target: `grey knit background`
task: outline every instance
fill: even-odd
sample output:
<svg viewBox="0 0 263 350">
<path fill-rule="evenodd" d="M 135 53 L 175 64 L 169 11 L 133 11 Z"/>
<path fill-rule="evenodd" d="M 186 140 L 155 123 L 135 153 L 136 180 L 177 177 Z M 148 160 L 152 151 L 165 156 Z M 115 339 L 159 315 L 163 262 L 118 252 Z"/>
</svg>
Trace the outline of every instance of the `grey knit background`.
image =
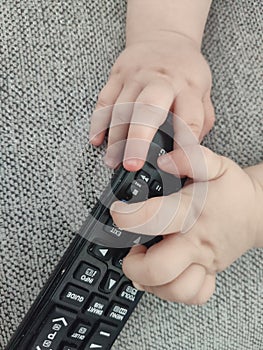
<svg viewBox="0 0 263 350">
<path fill-rule="evenodd" d="M 0 0 L 0 88 L 1 134 L 0 157 L 1 166 L 0 275 L 0 350 L 4 347 L 13 332 L 27 311 L 69 243 L 80 223 L 96 200 L 96 196 L 103 186 L 101 182 L 97 183 L 98 170 L 97 165 L 103 153 L 102 149 L 94 149 L 87 145 L 88 122 L 99 92 L 107 80 L 108 72 L 125 43 L 124 31 L 126 4 L 124 0 Z M 204 306 L 186 306 L 162 301 L 151 295 L 145 295 L 114 345 L 113 350 L 263 350 L 263 344 L 263 250 L 258 249 L 247 253 L 227 270 L 218 276 L 216 292 L 210 301 Z M 262 20 L 263 2 L 259 0 L 216 0 L 213 4 L 206 31 L 203 50 L 212 68 L 214 81 L 213 96 L 217 118 L 216 125 L 204 143 L 215 151 L 230 157 L 243 166 L 255 164 L 263 160 L 262 97 Z M 101 168 L 101 178 L 109 177 L 109 172 Z"/>
</svg>

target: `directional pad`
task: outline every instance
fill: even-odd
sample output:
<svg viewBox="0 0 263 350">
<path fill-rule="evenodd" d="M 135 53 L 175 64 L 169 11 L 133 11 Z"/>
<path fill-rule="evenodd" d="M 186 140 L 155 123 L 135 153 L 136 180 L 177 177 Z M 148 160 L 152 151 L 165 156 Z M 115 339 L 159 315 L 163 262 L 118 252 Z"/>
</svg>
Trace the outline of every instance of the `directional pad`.
<svg viewBox="0 0 263 350">
<path fill-rule="evenodd" d="M 109 270 L 107 273 L 100 286 L 100 289 L 104 292 L 109 293 L 115 288 L 118 283 L 119 279 L 120 279 L 121 275 L 116 272 L 112 270 Z"/>
<path fill-rule="evenodd" d="M 105 261 L 110 259 L 112 255 L 110 248 L 98 245 L 93 245 L 90 249 L 90 251 L 93 255 L 101 260 L 103 260 Z"/>
</svg>

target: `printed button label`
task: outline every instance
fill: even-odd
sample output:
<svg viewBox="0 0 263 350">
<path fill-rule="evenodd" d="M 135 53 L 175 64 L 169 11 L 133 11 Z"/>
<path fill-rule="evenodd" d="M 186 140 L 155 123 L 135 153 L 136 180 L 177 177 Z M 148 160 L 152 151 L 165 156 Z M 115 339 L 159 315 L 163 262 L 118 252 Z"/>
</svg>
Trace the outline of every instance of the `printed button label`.
<svg viewBox="0 0 263 350">
<path fill-rule="evenodd" d="M 106 306 L 107 300 L 104 299 L 97 296 L 95 296 L 91 301 L 87 309 L 87 312 L 94 315 L 98 316 L 102 316 Z"/>
<path fill-rule="evenodd" d="M 66 302 L 76 306 L 80 307 L 83 305 L 87 298 L 89 292 L 81 289 L 72 285 L 68 285 L 62 294 L 61 299 Z"/>
<path fill-rule="evenodd" d="M 108 316 L 111 318 L 121 322 L 124 318 L 126 315 L 128 311 L 128 308 L 124 306 L 120 305 L 116 303 L 114 303 L 110 309 L 108 313 Z"/>
<path fill-rule="evenodd" d="M 100 275 L 100 270 L 93 266 L 86 263 L 81 263 L 78 267 L 74 275 L 74 278 L 86 284 L 90 285 L 94 285 L 97 281 Z"/>
</svg>

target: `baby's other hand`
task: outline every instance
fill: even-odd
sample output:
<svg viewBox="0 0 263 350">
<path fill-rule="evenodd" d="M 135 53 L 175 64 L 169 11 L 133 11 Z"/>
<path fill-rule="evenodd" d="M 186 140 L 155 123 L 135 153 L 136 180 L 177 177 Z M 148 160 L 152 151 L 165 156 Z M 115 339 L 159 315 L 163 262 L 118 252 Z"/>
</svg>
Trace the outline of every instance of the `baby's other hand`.
<svg viewBox="0 0 263 350">
<path fill-rule="evenodd" d="M 158 164 L 165 171 L 193 179 L 177 193 L 164 197 L 153 198 L 141 203 L 127 204 L 120 202 L 115 202 L 110 210 L 115 224 L 123 229 L 138 233 L 153 235 L 163 234 L 163 240 L 147 249 L 144 245 L 134 246 L 124 260 L 123 269 L 128 278 L 135 282 L 135 286 L 155 294 L 164 299 L 191 304 L 200 304 L 206 302 L 213 293 L 215 286 L 216 273 L 225 269 L 240 256 L 251 248 L 256 247 L 257 238 L 262 236 L 262 213 L 263 191 L 258 180 L 229 159 L 218 155 L 200 145 L 185 147 L 192 156 L 191 163 L 184 152 L 178 149 L 167 155 L 160 157 Z M 200 161 L 200 152 L 203 152 L 203 161 Z"/>
<path fill-rule="evenodd" d="M 91 121 L 90 142 L 97 146 L 103 142 L 107 128 L 109 127 L 108 142 L 108 148 L 105 160 L 108 165 L 114 168 L 124 159 L 124 165 L 128 171 L 137 171 L 142 167 L 147 154 L 149 143 L 153 138 L 156 130 L 165 120 L 169 111 L 180 117 L 187 124 L 194 134 L 193 139 L 200 141 L 207 134 L 214 124 L 214 112 L 210 97 L 211 85 L 211 75 L 209 67 L 195 42 L 186 36 L 175 33 L 171 36 L 167 35 L 167 39 L 158 39 L 158 32 L 153 40 L 151 40 L 131 44 L 123 51 L 113 66 L 108 82 L 99 95 L 97 105 Z M 133 139 L 137 139 L 136 142 L 128 143 Z M 126 144 L 120 141 L 128 139 Z M 141 143 L 140 140 L 147 141 Z"/>
</svg>

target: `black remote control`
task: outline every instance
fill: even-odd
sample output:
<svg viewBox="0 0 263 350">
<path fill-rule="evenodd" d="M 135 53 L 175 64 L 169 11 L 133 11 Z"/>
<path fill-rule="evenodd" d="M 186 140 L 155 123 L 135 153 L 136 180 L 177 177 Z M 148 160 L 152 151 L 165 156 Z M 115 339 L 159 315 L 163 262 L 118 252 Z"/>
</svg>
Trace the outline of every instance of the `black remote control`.
<svg viewBox="0 0 263 350">
<path fill-rule="evenodd" d="M 25 317 L 7 346 L 5 350 L 83 350 L 96 349 L 109 350 L 144 292 L 137 290 L 122 272 L 122 260 L 134 244 L 144 244 L 148 247 L 160 240 L 161 236 L 153 237 L 126 232 L 115 226 L 110 215 L 109 208 L 112 202 L 118 199 L 130 202 L 137 202 L 152 197 L 169 194 L 177 191 L 183 186 L 183 180 L 161 171 L 156 165 L 157 157 L 173 149 L 173 141 L 171 120 L 169 118 L 160 128 L 151 144 L 145 164 L 139 172 L 128 172 L 121 166 L 115 173 L 110 183 L 103 193 L 79 232 L 75 237 L 50 278 Z"/>
</svg>

